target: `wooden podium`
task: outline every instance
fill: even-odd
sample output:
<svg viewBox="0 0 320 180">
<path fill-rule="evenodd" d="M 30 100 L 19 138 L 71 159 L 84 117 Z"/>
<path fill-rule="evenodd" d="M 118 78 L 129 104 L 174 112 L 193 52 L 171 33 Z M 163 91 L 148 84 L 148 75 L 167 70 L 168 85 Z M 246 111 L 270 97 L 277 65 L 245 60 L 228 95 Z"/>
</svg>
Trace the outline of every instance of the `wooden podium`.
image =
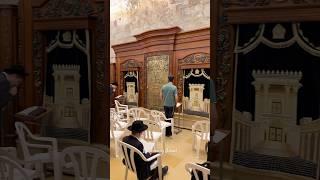
<svg viewBox="0 0 320 180">
<path fill-rule="evenodd" d="M 32 133 L 41 135 L 42 136 L 46 136 L 46 128 L 48 125 L 50 121 L 51 115 L 52 110 L 49 108 L 47 108 L 39 106 L 33 106 L 19 112 L 14 115 L 15 121 L 19 121 L 24 123 L 29 128 Z"/>
</svg>

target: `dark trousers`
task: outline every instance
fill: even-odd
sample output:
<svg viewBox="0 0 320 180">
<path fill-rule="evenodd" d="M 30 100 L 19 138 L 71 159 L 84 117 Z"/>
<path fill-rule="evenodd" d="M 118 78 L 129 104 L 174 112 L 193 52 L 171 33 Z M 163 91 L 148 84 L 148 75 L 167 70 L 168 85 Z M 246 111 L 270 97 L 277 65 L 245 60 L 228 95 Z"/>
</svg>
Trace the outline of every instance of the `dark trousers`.
<svg viewBox="0 0 320 180">
<path fill-rule="evenodd" d="M 172 107 L 164 106 L 164 109 L 166 118 L 173 118 L 174 114 L 174 107 Z M 172 133 L 171 128 L 172 127 L 167 127 L 166 130 L 166 136 L 172 136 L 173 131 Z M 166 121 L 169 122 L 171 121 Z"/>
</svg>

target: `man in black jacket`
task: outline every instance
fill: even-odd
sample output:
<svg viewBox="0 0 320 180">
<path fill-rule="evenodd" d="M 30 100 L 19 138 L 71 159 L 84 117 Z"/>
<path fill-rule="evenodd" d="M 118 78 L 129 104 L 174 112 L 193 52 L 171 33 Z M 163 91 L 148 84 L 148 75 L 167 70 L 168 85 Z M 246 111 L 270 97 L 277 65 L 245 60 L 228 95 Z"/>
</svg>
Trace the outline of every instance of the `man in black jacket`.
<svg viewBox="0 0 320 180">
<path fill-rule="evenodd" d="M 132 134 L 123 138 L 123 142 L 124 142 L 131 145 L 135 147 L 143 153 L 146 158 L 148 158 L 158 153 L 152 153 L 146 152 L 142 143 L 139 139 L 142 137 L 143 133 L 148 127 L 147 125 L 143 124 L 143 121 L 138 120 L 133 122 L 131 126 L 127 127 L 132 133 Z M 151 176 L 152 176 L 151 180 L 156 179 L 157 179 L 158 175 L 158 170 L 157 168 L 151 171 L 150 166 L 156 159 L 150 162 L 146 162 L 137 154 L 135 154 L 134 159 L 137 172 L 137 176 L 139 180 L 145 180 Z M 163 177 L 168 171 L 168 166 L 163 166 L 162 171 Z M 125 164 L 125 162 L 123 159 L 123 163 Z M 128 154 L 130 153 L 129 151 Z"/>
<path fill-rule="evenodd" d="M 5 69 L 4 71 L 0 73 L 0 109 L 7 105 L 7 104 L 12 97 L 16 95 L 18 91 L 18 87 L 20 86 L 23 81 L 24 77 L 28 75 L 25 71 L 24 67 L 19 65 L 14 65 L 9 68 Z"/>
</svg>

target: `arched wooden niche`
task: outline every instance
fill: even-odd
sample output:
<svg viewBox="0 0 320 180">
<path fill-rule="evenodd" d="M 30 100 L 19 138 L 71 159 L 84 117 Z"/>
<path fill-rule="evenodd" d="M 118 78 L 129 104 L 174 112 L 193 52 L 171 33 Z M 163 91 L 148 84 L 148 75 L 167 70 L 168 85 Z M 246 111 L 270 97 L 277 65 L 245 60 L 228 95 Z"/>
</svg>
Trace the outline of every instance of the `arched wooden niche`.
<svg viewBox="0 0 320 180">
<path fill-rule="evenodd" d="M 89 40 L 86 44 L 90 50 L 88 54 L 90 58 L 90 66 L 89 71 L 91 84 L 89 85 L 91 89 L 91 93 L 89 93 L 90 107 L 90 134 L 88 134 L 88 139 L 94 143 L 105 143 L 109 141 L 109 134 L 106 135 L 105 131 L 108 127 L 108 123 L 104 120 L 108 115 L 106 110 L 109 102 L 105 100 L 109 98 L 106 90 L 107 72 L 106 50 L 109 49 L 106 39 L 106 36 L 104 4 L 102 1 L 92 1 L 88 2 L 80 1 L 73 1 L 75 2 L 56 0 L 39 0 L 33 4 L 32 14 L 33 20 L 33 36 L 32 45 L 32 67 L 33 71 L 32 75 L 36 84 L 39 84 L 39 87 L 34 88 L 30 82 L 31 89 L 34 93 L 34 98 L 37 104 L 41 105 L 44 98 L 43 94 L 45 89 L 41 84 L 45 84 L 46 71 L 47 65 L 46 43 L 50 43 L 48 34 L 54 31 L 74 31 L 85 30 L 88 32 Z"/>
<path fill-rule="evenodd" d="M 143 67 L 143 63 L 133 59 L 131 59 L 124 61 L 120 66 L 120 81 L 119 85 L 120 89 L 120 94 L 126 94 L 126 98 L 127 104 L 135 105 L 139 106 L 139 102 L 141 102 L 141 96 L 139 95 L 143 86 L 143 81 L 140 81 L 139 77 L 144 77 L 143 72 L 144 74 Z M 133 89 L 130 88 L 134 88 L 134 93 L 133 92 L 132 93 Z"/>
<path fill-rule="evenodd" d="M 178 60 L 178 91 L 179 101 L 183 103 L 184 109 L 188 111 L 189 110 L 191 114 L 199 115 L 208 116 L 210 111 L 210 100 L 209 93 L 208 89 L 210 81 L 210 56 L 208 53 L 204 53 L 200 52 L 201 53 L 196 53 L 190 54 L 181 59 Z M 202 97 L 203 95 L 204 100 L 200 102 L 193 102 L 199 105 L 198 107 L 194 106 L 194 108 L 188 108 L 189 104 L 186 99 L 185 92 L 188 91 L 190 97 L 194 94 L 185 89 L 187 88 L 203 90 L 198 94 Z M 188 84 L 187 87 L 184 83 L 188 75 L 190 76 L 208 78 L 208 82 L 200 83 L 197 82 Z M 206 91 L 208 95 L 205 95 L 204 90 L 206 87 Z M 204 96 L 208 96 L 207 98 Z"/>
</svg>

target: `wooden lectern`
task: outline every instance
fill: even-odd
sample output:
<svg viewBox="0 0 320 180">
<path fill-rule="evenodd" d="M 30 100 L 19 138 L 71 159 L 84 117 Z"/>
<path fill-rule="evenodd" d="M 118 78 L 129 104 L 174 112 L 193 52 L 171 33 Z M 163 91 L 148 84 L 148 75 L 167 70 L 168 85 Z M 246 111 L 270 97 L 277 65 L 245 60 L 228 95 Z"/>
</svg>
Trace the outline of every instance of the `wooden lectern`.
<svg viewBox="0 0 320 180">
<path fill-rule="evenodd" d="M 46 136 L 46 128 L 49 122 L 50 122 L 51 114 L 52 110 L 49 108 L 38 106 L 33 106 L 19 112 L 14 115 L 15 121 L 19 121 L 24 123 L 29 128 L 32 133 L 41 135 L 42 136 Z"/>
</svg>

